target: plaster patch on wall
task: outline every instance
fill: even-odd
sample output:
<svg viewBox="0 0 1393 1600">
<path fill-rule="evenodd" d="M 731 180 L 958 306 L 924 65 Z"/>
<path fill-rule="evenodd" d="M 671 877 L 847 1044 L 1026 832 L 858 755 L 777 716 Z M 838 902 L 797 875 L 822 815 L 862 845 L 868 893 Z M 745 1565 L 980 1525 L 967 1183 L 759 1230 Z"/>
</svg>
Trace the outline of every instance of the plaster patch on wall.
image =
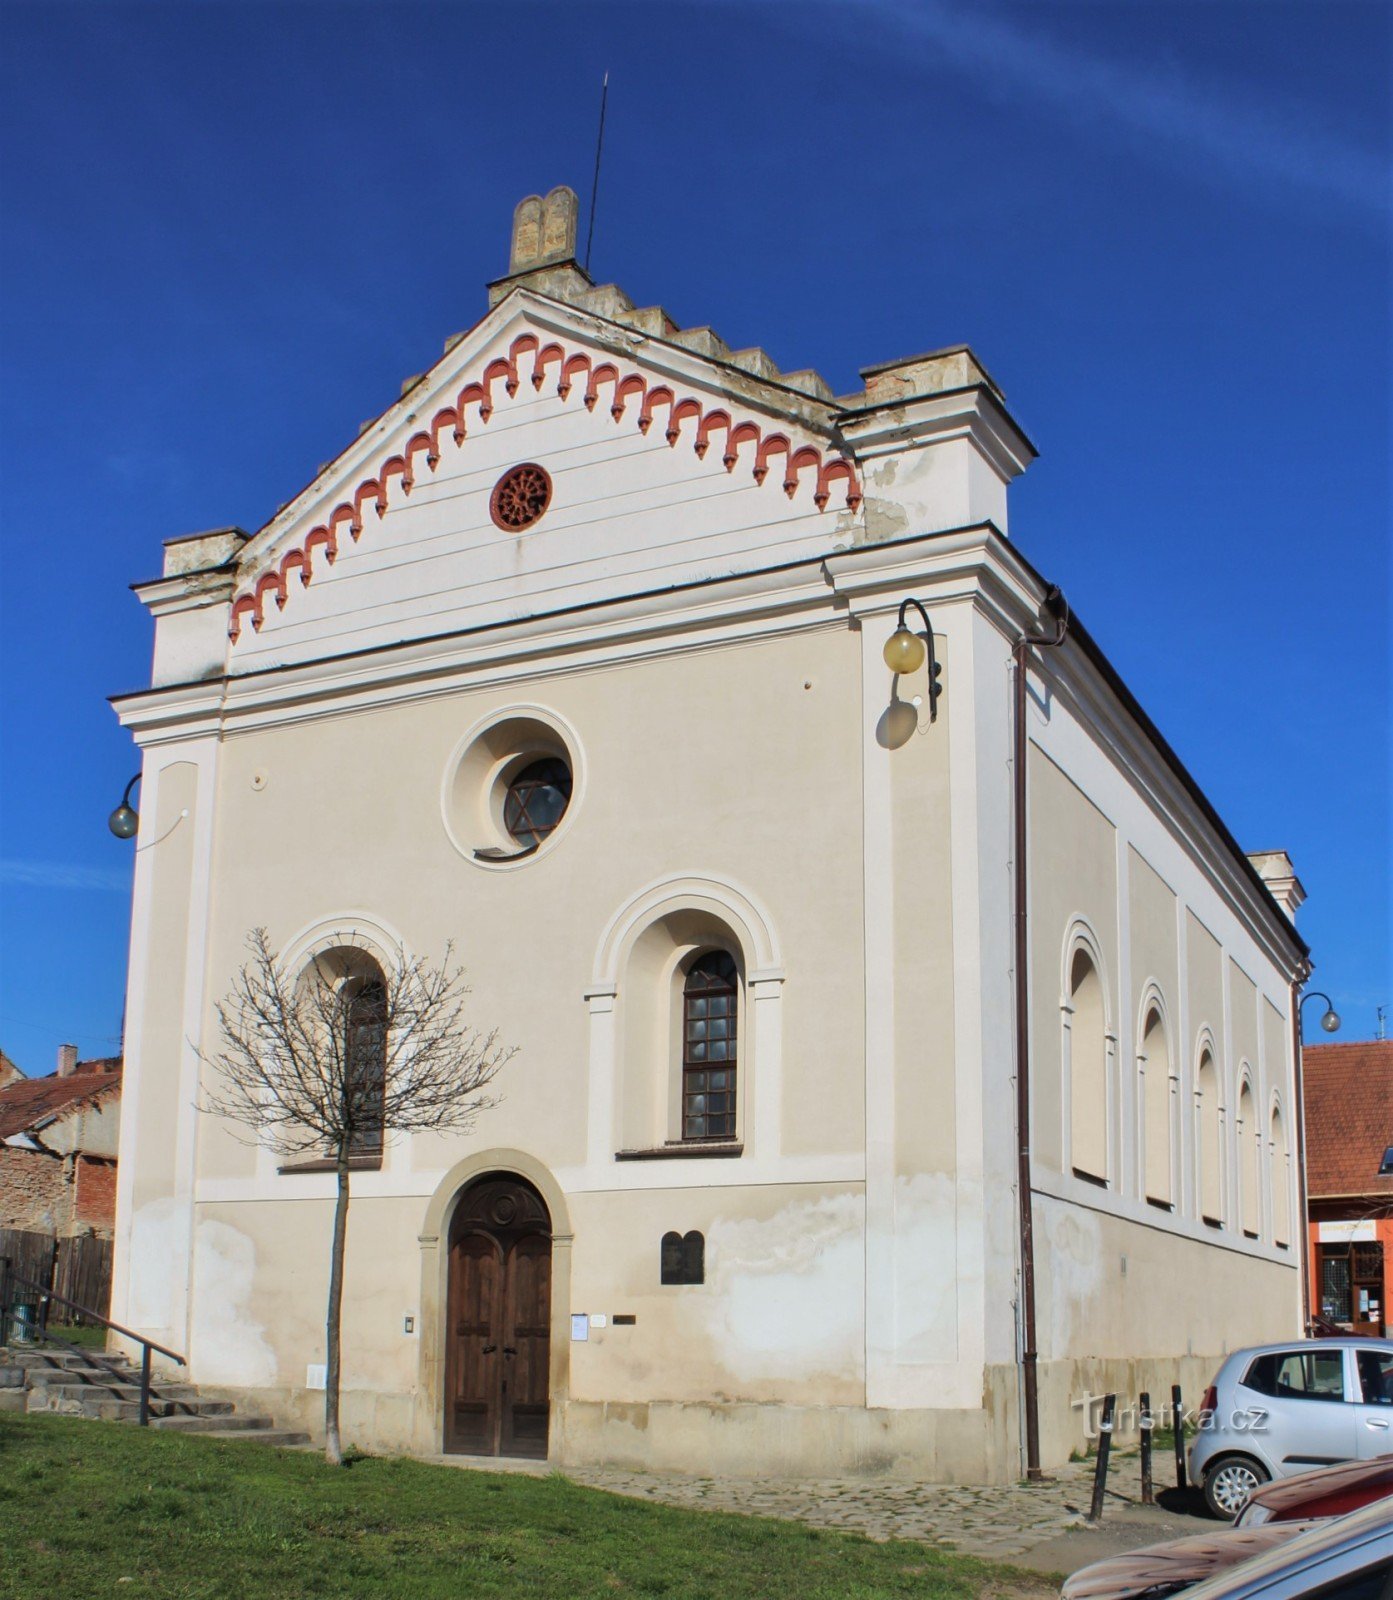
<svg viewBox="0 0 1393 1600">
<path fill-rule="evenodd" d="M 173 1330 L 177 1324 L 173 1264 L 183 1259 L 186 1252 L 187 1209 L 172 1198 L 163 1198 L 140 1207 L 133 1215 L 130 1242 L 128 1316 L 138 1331 Z"/>
<path fill-rule="evenodd" d="M 191 1340 L 198 1380 L 238 1386 L 267 1386 L 277 1382 L 277 1366 L 274 1352 L 264 1336 L 264 1327 L 249 1316 L 255 1264 L 255 1247 L 249 1238 L 224 1222 L 206 1221 L 198 1224 L 195 1242 L 195 1270 Z"/>
<path fill-rule="evenodd" d="M 1074 1332 L 1082 1333 L 1095 1318 L 1103 1281 L 1101 1258 L 1101 1226 L 1096 1216 L 1075 1208 L 1054 1212 L 1047 1227 L 1048 1255 L 1044 1266 L 1049 1280 L 1051 1346 L 1041 1354 L 1054 1359 L 1097 1353 L 1092 1349 L 1075 1349 Z"/>
<path fill-rule="evenodd" d="M 748 1382 L 763 1378 L 802 1379 L 826 1372 L 861 1372 L 863 1365 L 864 1206 L 862 1196 L 847 1194 L 791 1203 L 769 1218 L 719 1222 L 710 1229 L 707 1245 L 708 1281 L 713 1291 L 703 1307 L 709 1333 L 724 1363 L 737 1379 Z"/>
<path fill-rule="evenodd" d="M 956 1198 L 954 1181 L 948 1174 L 920 1174 L 897 1177 L 895 1185 L 895 1305 L 897 1360 L 901 1362 L 949 1361 L 957 1356 L 957 1301 L 959 1266 L 956 1245 Z"/>
</svg>

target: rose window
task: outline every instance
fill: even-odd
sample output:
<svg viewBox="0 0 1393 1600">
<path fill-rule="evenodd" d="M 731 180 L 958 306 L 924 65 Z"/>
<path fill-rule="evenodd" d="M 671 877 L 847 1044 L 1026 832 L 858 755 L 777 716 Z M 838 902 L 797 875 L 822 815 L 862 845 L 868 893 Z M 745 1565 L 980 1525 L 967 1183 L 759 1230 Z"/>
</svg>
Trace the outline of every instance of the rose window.
<svg viewBox="0 0 1393 1600">
<path fill-rule="evenodd" d="M 519 532 L 530 527 L 540 519 L 549 506 L 552 490 L 551 478 L 543 468 L 535 464 L 528 463 L 513 467 L 501 477 L 492 492 L 490 510 L 494 523 L 506 531 Z"/>
</svg>

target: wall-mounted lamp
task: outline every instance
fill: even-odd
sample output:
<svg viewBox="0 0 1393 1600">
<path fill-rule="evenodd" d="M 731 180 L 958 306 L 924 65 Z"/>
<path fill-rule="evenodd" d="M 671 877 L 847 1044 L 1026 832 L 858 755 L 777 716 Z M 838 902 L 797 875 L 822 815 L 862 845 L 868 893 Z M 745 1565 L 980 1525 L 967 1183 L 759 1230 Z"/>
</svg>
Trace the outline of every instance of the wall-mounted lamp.
<svg viewBox="0 0 1393 1600">
<path fill-rule="evenodd" d="M 112 834 L 121 840 L 129 840 L 136 835 L 139 825 L 139 815 L 130 802 L 132 791 L 141 778 L 139 771 L 127 784 L 120 803 L 109 816 L 108 825 Z"/>
<path fill-rule="evenodd" d="M 1321 1018 L 1320 1025 L 1325 1032 L 1333 1034 L 1338 1031 L 1341 1025 L 1341 1019 L 1334 1009 L 1329 996 L 1319 991 L 1313 991 L 1302 997 L 1300 1004 L 1301 1009 L 1310 999 L 1320 999 L 1324 1001 L 1327 1008 Z"/>
<path fill-rule="evenodd" d="M 936 660 L 931 623 L 925 608 L 917 599 L 909 598 L 900 604 L 896 630 L 885 643 L 882 656 L 888 668 L 898 676 L 912 675 L 927 659 L 928 667 L 928 693 L 930 722 L 936 720 L 937 700 L 942 691 L 940 680 L 942 669 Z M 915 634 L 907 627 L 906 614 L 911 605 L 917 610 L 923 624 L 923 633 Z"/>
</svg>

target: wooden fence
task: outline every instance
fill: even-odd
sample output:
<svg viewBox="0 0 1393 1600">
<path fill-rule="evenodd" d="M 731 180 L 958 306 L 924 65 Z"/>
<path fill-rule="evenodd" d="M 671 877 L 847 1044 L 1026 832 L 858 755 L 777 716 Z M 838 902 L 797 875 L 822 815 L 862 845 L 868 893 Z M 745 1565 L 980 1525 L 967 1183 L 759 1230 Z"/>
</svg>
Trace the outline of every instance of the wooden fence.
<svg viewBox="0 0 1393 1600">
<path fill-rule="evenodd" d="M 109 1315 L 112 1265 L 112 1241 L 89 1236 L 56 1239 L 52 1234 L 0 1228 L 0 1258 L 9 1258 L 12 1272 L 92 1309 L 103 1317 Z M 49 1320 L 55 1324 L 82 1323 L 88 1319 L 55 1303 L 50 1308 Z"/>
</svg>

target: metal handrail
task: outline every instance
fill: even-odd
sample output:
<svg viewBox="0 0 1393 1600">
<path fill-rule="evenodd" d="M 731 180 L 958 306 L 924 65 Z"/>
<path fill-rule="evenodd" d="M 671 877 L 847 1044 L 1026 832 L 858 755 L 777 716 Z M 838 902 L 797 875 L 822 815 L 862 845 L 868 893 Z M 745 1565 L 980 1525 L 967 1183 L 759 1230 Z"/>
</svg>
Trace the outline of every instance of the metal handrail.
<svg viewBox="0 0 1393 1600">
<path fill-rule="evenodd" d="M 11 1304 L 11 1284 L 17 1284 L 35 1292 L 41 1297 L 42 1311 L 40 1321 L 41 1337 L 50 1337 L 47 1332 L 47 1302 L 55 1301 L 142 1346 L 139 1413 L 139 1426 L 149 1426 L 151 1374 L 151 1352 L 156 1351 L 183 1366 L 188 1364 L 183 1356 L 77 1302 L 14 1271 L 7 1256 L 0 1259 L 0 1343 L 4 1342 L 8 1332 Z M 78 1349 L 66 1341 L 58 1340 L 69 1349 Z"/>
</svg>

